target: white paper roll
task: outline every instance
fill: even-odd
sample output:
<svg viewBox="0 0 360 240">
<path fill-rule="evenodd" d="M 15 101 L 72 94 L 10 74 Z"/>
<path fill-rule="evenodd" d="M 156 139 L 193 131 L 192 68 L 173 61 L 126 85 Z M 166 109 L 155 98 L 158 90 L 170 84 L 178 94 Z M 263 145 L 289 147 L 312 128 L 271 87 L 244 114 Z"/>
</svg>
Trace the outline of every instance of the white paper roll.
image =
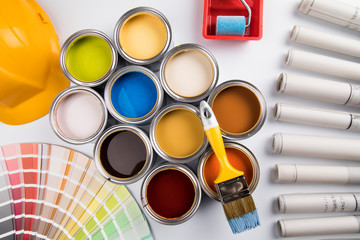
<svg viewBox="0 0 360 240">
<path fill-rule="evenodd" d="M 360 64 L 353 62 L 318 54 L 303 51 L 292 49 L 290 49 L 286 57 L 286 64 L 287 66 L 299 69 L 316 72 L 329 75 L 360 81 Z"/>
<path fill-rule="evenodd" d="M 337 35 L 315 30 L 301 26 L 295 25 L 292 31 L 290 38 L 291 41 L 302 44 L 327 50 L 347 55 L 356 57 L 360 57 L 360 41 L 358 40 L 351 39 Z"/>
<path fill-rule="evenodd" d="M 276 164 L 275 167 L 275 181 L 278 183 L 290 183 L 313 184 L 360 184 L 360 167 L 340 166 L 314 165 L 285 164 Z"/>
<path fill-rule="evenodd" d="M 274 107 L 273 116 L 275 120 L 291 122 L 311 125 L 327 127 L 332 128 L 344 129 L 356 131 L 360 131 L 360 114 L 343 112 L 325 109 L 316 108 L 278 103 Z"/>
<path fill-rule="evenodd" d="M 360 2 L 355 0 L 302 0 L 299 6 L 299 11 L 305 14 L 336 24 L 355 30 L 360 31 Z"/>
<path fill-rule="evenodd" d="M 306 135 L 294 134 L 281 133 L 277 133 L 273 135 L 272 142 L 272 148 L 273 152 L 279 154 L 300 156 L 309 157 L 325 158 L 347 160 L 360 160 L 360 140 L 358 139 L 338 138 Z"/>
<path fill-rule="evenodd" d="M 301 194 L 287 194 L 279 195 L 278 200 L 278 205 L 280 213 L 315 213 L 338 212 L 356 212 L 360 211 L 360 193 L 303 193 Z"/>
<path fill-rule="evenodd" d="M 357 107 L 360 107 L 360 85 L 353 84 L 325 79 L 320 78 L 310 77 L 302 75 L 290 73 L 281 73 L 278 79 L 277 86 L 277 90 L 279 93 L 296 96 L 300 97 L 313 99 L 315 100 L 345 105 Z"/>
<path fill-rule="evenodd" d="M 337 217 L 309 218 L 295 219 L 279 220 L 277 224 L 280 236 L 285 237 L 310 236 L 317 235 L 349 234 L 352 233 L 360 233 L 360 216 L 339 216 Z"/>
</svg>

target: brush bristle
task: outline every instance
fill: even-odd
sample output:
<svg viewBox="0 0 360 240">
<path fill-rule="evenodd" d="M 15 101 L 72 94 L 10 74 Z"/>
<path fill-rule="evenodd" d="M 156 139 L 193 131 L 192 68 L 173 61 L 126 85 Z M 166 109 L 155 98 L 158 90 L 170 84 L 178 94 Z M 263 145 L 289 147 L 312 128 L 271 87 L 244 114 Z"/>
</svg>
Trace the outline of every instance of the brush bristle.
<svg viewBox="0 0 360 240">
<path fill-rule="evenodd" d="M 223 204 L 224 211 L 229 223 L 233 233 L 239 233 L 256 227 L 260 225 L 260 221 L 258 215 L 252 196 L 248 194 L 248 196 Z"/>
<path fill-rule="evenodd" d="M 228 222 L 234 234 L 243 232 L 247 230 L 249 230 L 256 227 L 260 225 L 260 223 L 258 215 L 256 208 L 255 210 L 249 213 L 237 218 L 228 220 Z"/>
</svg>

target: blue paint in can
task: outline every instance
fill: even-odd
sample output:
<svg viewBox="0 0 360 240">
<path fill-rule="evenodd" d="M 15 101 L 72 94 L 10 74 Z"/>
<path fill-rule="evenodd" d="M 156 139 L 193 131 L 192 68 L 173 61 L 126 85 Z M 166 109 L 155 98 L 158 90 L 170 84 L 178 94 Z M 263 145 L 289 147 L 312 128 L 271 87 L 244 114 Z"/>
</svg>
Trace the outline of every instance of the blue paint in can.
<svg viewBox="0 0 360 240">
<path fill-rule="evenodd" d="M 118 113 L 124 117 L 129 118 L 140 118 L 145 116 L 151 112 L 157 102 L 158 94 L 156 86 L 153 80 L 149 76 L 144 73 L 140 71 L 131 71 L 133 72 L 128 72 L 120 76 L 114 83 L 111 90 L 111 98 L 112 104 L 114 108 Z"/>
</svg>

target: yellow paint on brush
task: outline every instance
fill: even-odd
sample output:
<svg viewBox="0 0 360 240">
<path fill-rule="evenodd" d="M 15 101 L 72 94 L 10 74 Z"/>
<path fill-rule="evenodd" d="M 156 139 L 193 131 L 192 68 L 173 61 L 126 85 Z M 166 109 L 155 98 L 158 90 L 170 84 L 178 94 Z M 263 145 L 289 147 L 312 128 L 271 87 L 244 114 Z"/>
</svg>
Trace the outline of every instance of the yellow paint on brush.
<svg viewBox="0 0 360 240">
<path fill-rule="evenodd" d="M 164 23 L 160 18 L 153 14 L 149 13 L 142 12 L 142 13 L 135 14 L 127 19 L 123 24 L 120 29 L 119 38 L 120 44 L 123 50 L 131 57 L 139 60 L 143 60 L 150 59 L 158 55 L 164 48 L 166 44 L 167 40 L 167 31 L 166 27 Z"/>
<path fill-rule="evenodd" d="M 194 113 L 189 110 L 183 109 L 175 109 L 166 113 L 161 117 L 156 126 L 155 131 L 156 140 L 159 146 L 164 152 L 173 157 L 178 158 L 184 158 L 189 156 L 195 153 L 201 146 L 204 140 L 204 133 L 201 121 L 199 117 Z"/>
</svg>

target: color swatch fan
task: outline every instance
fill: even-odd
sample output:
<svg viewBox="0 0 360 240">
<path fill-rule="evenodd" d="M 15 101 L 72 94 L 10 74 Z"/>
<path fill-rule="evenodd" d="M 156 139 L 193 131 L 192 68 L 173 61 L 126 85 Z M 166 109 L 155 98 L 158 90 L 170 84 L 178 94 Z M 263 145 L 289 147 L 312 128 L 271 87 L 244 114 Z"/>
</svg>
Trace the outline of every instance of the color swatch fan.
<svg viewBox="0 0 360 240">
<path fill-rule="evenodd" d="M 134 198 L 123 185 L 117 185 L 105 180 L 98 172 L 93 161 L 81 153 L 56 145 L 29 143 L 2 146 L 0 150 L 1 171 L 0 176 L 0 239 L 7 239 L 135 239 L 153 239 L 149 226 Z"/>
</svg>

